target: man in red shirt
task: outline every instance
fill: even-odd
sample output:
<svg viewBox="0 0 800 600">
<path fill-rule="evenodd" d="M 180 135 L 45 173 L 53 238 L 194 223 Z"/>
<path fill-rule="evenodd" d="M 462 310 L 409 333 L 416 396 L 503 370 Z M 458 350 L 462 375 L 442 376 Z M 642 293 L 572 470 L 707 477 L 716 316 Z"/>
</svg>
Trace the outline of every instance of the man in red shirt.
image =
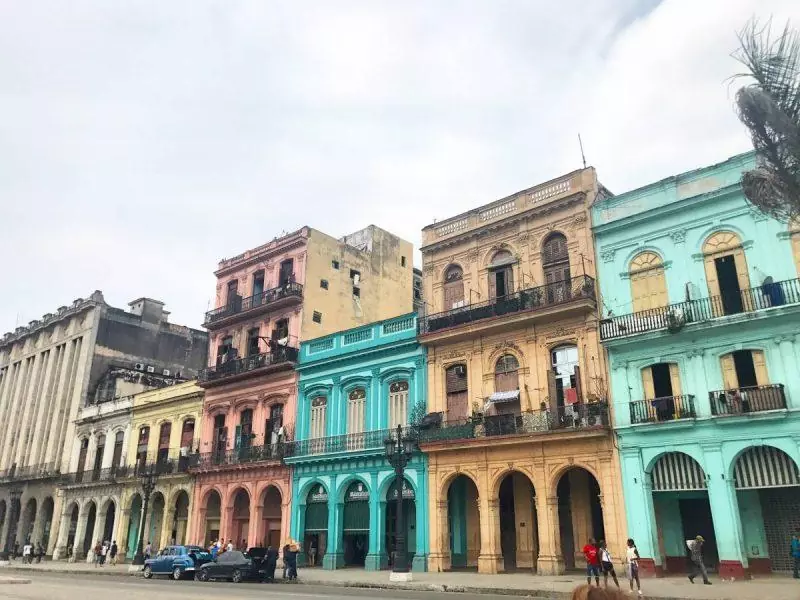
<svg viewBox="0 0 800 600">
<path fill-rule="evenodd" d="M 590 538 L 587 544 L 583 547 L 583 551 L 587 564 L 587 582 L 590 586 L 592 577 L 594 575 L 597 587 L 600 587 L 600 559 L 598 547 L 594 538 Z"/>
</svg>

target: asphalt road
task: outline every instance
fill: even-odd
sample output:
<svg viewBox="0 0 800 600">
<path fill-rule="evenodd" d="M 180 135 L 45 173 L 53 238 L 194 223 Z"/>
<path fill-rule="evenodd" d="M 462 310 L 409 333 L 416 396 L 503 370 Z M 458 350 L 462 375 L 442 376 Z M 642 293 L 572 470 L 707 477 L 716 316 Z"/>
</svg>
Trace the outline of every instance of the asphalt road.
<svg viewBox="0 0 800 600">
<path fill-rule="evenodd" d="M 331 587 L 301 584 L 275 584 L 211 582 L 205 583 L 190 581 L 175 582 L 168 579 L 156 578 L 148 581 L 138 577 L 87 576 L 31 573 L 19 574 L 12 575 L 31 579 L 31 584 L 0 585 L 0 597 L 4 600 L 162 600 L 195 600 L 207 598 L 242 599 L 258 598 L 264 600 L 306 600 L 312 598 L 323 598 L 327 600 L 380 599 L 427 600 L 449 598 L 453 600 L 509 600 L 508 596 L 461 594 L 448 594 L 439 592 Z"/>
</svg>

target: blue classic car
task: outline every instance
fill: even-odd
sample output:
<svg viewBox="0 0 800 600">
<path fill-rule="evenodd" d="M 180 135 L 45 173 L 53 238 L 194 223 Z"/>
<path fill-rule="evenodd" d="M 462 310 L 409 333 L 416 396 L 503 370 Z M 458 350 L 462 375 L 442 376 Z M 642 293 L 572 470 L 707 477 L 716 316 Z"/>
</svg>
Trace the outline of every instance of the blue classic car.
<svg viewBox="0 0 800 600">
<path fill-rule="evenodd" d="M 143 572 L 144 578 L 150 578 L 156 575 L 169 575 L 175 580 L 179 580 L 186 576 L 193 576 L 196 569 L 212 559 L 211 555 L 199 546 L 166 546 L 155 557 L 145 561 Z"/>
</svg>

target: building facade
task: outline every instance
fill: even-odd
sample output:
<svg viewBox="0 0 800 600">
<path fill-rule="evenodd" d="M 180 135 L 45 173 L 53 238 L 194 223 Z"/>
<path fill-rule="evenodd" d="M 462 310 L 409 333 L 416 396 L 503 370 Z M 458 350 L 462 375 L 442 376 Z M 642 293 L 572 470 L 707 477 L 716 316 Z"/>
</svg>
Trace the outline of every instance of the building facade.
<svg viewBox="0 0 800 600">
<path fill-rule="evenodd" d="M 144 528 L 144 544 L 150 542 L 154 552 L 168 545 L 189 543 L 190 519 L 194 488 L 193 478 L 188 469 L 199 445 L 202 410 L 204 393 L 194 380 L 133 396 L 131 428 L 135 436 L 127 446 L 128 477 L 118 479 L 122 485 L 121 495 L 122 517 L 115 532 L 121 553 L 132 559 L 137 550 L 142 520 L 143 497 L 141 487 L 136 475 L 141 466 L 155 464 L 157 475 L 156 486 L 150 497 Z"/>
<path fill-rule="evenodd" d="M 107 305 L 101 292 L 96 291 L 87 299 L 79 299 L 0 338 L 0 421 L 9 424 L 0 434 L 0 534 L 4 550 L 8 551 L 17 543 L 47 541 L 47 554 L 54 552 L 61 519 L 66 509 L 56 487 L 61 475 L 75 472 L 74 449 L 78 443 L 75 423 L 80 408 L 112 401 L 194 375 L 206 363 L 207 335 L 203 332 L 170 323 L 162 302 L 146 298 L 135 300 L 126 311 Z"/>
<path fill-rule="evenodd" d="M 610 428 L 603 354 L 599 342 L 592 239 L 589 223 L 589 205 L 608 193 L 597 181 L 594 170 L 589 167 L 423 228 L 424 295 L 430 311 L 419 323 L 419 341 L 427 348 L 429 429 L 422 432 L 429 472 L 430 571 L 475 565 L 482 574 L 514 569 L 533 569 L 542 574 L 556 574 L 583 562 L 581 549 L 590 537 L 607 539 L 613 554 L 622 555 L 624 532 L 618 464 Z"/>
<path fill-rule="evenodd" d="M 286 446 L 285 461 L 292 469 L 292 508 L 291 537 L 302 542 L 301 561 L 306 565 L 321 566 L 328 569 L 357 566 L 373 571 L 391 566 L 396 537 L 397 494 L 394 471 L 385 457 L 384 442 L 400 426 L 407 432 L 410 424 L 425 414 L 427 376 L 423 349 L 417 342 L 416 313 L 401 316 L 301 343 L 299 366 L 299 396 L 296 423 L 296 441 Z M 417 451 L 407 466 L 402 487 L 405 535 L 412 569 L 426 571 L 428 548 L 428 487 L 425 456 Z"/>
<path fill-rule="evenodd" d="M 299 341 L 411 311 L 413 294 L 412 245 L 372 225 L 365 229 L 338 240 L 307 227 L 219 263 L 216 308 L 206 314 L 206 326 L 210 331 L 211 355 L 208 368 L 201 373 L 199 383 L 206 391 L 199 459 L 193 469 L 197 476 L 193 540 L 204 544 L 221 537 L 237 545 L 277 544 L 289 535 L 291 478 L 279 452 L 283 442 L 294 436 Z"/>
<path fill-rule="evenodd" d="M 740 186 L 742 173 L 755 165 L 754 154 L 748 153 L 596 203 L 592 209 L 604 313 L 600 331 L 610 360 L 611 386 L 620 448 L 628 525 L 643 558 L 642 568 L 654 574 L 684 570 L 685 540 L 704 535 L 706 561 L 724 577 L 744 578 L 753 572 L 789 570 L 788 541 L 800 524 L 800 384 L 797 327 L 800 306 L 798 229 L 765 217 L 747 204 Z"/>
</svg>

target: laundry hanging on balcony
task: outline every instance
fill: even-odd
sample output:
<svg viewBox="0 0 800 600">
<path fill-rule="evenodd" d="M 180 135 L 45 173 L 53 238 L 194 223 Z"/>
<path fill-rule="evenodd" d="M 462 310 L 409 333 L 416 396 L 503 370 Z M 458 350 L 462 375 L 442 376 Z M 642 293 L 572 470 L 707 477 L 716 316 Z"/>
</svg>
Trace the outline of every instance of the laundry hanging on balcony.
<svg viewBox="0 0 800 600">
<path fill-rule="evenodd" d="M 520 395 L 520 389 L 515 390 L 495 392 L 490 395 L 486 400 L 484 407 L 485 412 L 495 405 L 519 401 Z"/>
</svg>

